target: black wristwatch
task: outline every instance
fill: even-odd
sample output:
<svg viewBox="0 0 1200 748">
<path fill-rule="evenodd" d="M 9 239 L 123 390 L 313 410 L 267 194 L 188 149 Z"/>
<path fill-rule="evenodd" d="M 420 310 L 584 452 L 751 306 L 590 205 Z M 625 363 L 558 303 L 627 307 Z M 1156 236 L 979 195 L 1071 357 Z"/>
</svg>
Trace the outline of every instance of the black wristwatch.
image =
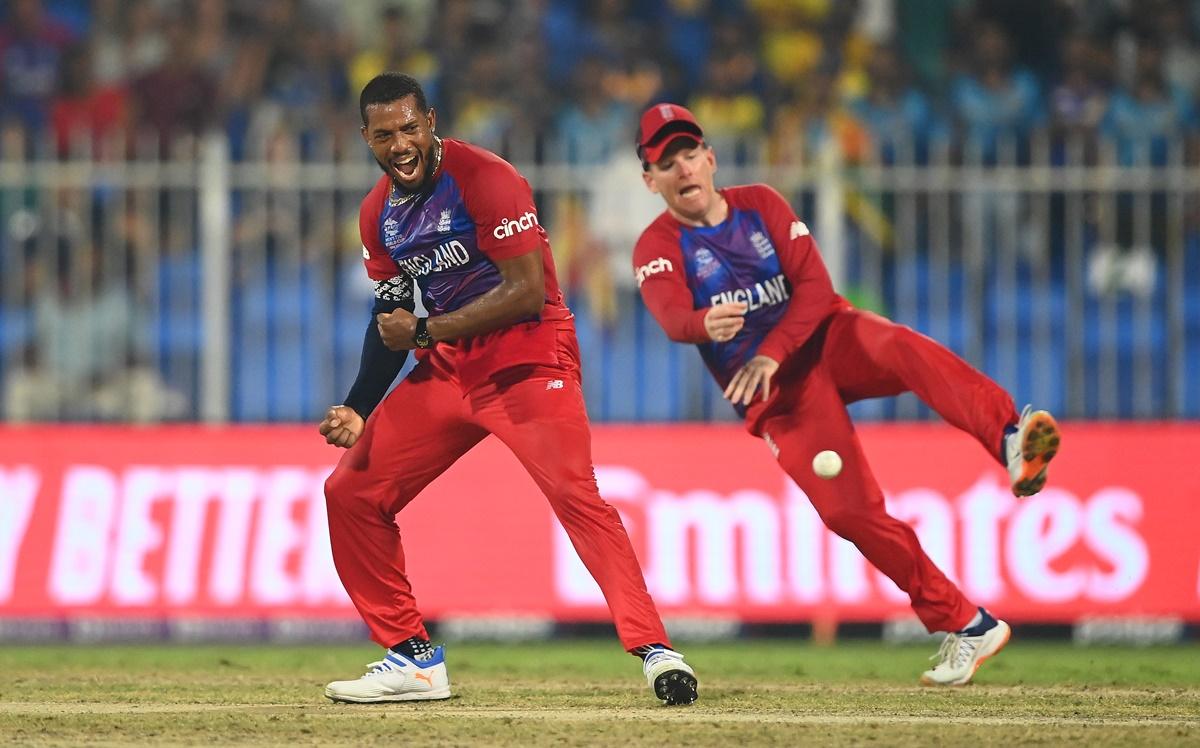
<svg viewBox="0 0 1200 748">
<path fill-rule="evenodd" d="M 433 347 L 435 341 L 427 330 L 428 317 L 419 317 L 416 322 L 413 340 L 416 348 L 421 349 L 428 349 Z"/>
</svg>

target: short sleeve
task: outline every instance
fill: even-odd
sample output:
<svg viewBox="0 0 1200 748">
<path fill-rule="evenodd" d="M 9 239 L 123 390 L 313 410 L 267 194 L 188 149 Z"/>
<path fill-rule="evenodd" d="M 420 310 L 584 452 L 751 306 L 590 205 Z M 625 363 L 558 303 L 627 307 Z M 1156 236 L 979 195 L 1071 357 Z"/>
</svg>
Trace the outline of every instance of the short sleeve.
<svg viewBox="0 0 1200 748">
<path fill-rule="evenodd" d="M 844 303 L 834 291 L 819 250 L 806 224 L 798 218 L 788 202 L 777 190 L 765 185 L 756 185 L 750 188 L 751 196 L 764 218 L 772 240 L 777 248 L 780 264 L 792 288 L 792 294 L 785 312 L 758 347 L 757 353 L 781 362 L 806 342 L 825 318 L 836 308 Z"/>
<path fill-rule="evenodd" d="M 468 213 L 476 225 L 478 247 L 493 261 L 508 259 L 541 249 L 547 242 L 545 231 L 542 227 L 528 182 L 507 162 L 497 160 L 479 166 L 462 186 L 463 198 Z"/>
</svg>

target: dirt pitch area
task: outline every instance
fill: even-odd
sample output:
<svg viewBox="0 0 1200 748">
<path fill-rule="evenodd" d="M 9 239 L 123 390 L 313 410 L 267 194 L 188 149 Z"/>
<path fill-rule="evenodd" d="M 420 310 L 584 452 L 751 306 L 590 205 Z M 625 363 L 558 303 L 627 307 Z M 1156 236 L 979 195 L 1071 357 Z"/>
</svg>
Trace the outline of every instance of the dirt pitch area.
<svg viewBox="0 0 1200 748">
<path fill-rule="evenodd" d="M 574 641 L 520 645 L 451 644 L 447 651 L 455 697 L 445 702 L 367 706 L 330 704 L 320 696 L 325 681 L 356 676 L 379 652 L 370 647 L 160 646 L 0 647 L 0 742 L 30 745 L 227 744 L 352 744 L 414 742 L 427 746 L 538 745 L 931 745 L 979 744 L 1200 745 L 1200 648 L 1194 646 L 1142 649 L 1084 648 L 1016 641 L 980 671 L 974 686 L 935 691 L 914 685 L 930 649 L 857 643 L 826 647 L 778 642 L 682 646 L 701 677 L 701 701 L 687 708 L 657 706 L 633 661 L 609 641 Z"/>
</svg>

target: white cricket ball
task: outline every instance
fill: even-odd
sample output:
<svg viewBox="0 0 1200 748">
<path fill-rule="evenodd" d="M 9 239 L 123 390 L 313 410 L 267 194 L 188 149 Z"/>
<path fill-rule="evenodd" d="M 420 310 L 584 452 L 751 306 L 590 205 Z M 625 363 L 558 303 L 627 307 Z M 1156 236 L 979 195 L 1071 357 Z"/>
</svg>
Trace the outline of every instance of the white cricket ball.
<svg viewBox="0 0 1200 748">
<path fill-rule="evenodd" d="M 830 450 L 823 450 L 815 455 L 812 462 L 813 471 L 818 476 L 825 479 L 830 479 L 835 477 L 840 474 L 843 466 L 843 461 L 837 452 Z"/>
</svg>

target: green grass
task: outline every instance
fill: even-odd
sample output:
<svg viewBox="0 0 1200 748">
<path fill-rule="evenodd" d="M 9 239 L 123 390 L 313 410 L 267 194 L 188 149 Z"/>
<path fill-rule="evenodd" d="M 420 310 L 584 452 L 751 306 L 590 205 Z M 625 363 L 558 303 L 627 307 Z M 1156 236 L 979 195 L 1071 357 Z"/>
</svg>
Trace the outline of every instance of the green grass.
<svg viewBox="0 0 1200 748">
<path fill-rule="evenodd" d="M 1024 744 L 1163 745 L 1200 743 L 1200 648 L 1193 646 L 1140 649 L 1099 648 L 1017 641 L 981 669 L 973 686 L 950 690 L 923 689 L 914 684 L 931 649 L 853 642 L 830 647 L 774 642 L 685 646 L 701 680 L 701 701 L 689 708 L 660 707 L 641 678 L 638 663 L 609 641 L 572 641 L 533 645 L 452 644 L 447 652 L 455 698 L 442 702 L 359 706 L 330 704 L 320 695 L 326 681 L 357 676 L 380 651 L 371 647 L 185 646 L 0 647 L 0 743 L 38 744 L 295 744 L 546 745 L 885 745 Z"/>
</svg>

